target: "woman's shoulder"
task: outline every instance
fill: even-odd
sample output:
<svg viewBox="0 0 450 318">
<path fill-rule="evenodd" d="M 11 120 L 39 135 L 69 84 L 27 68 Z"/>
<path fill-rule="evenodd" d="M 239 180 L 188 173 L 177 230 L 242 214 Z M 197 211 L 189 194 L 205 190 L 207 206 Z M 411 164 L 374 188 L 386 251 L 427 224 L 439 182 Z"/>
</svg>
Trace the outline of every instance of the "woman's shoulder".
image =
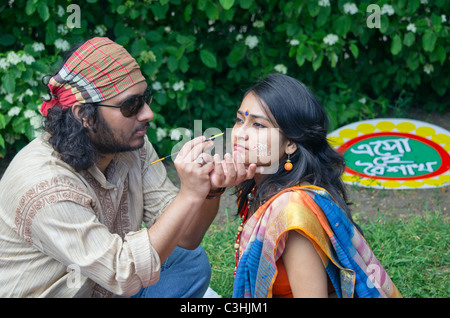
<svg viewBox="0 0 450 318">
<path fill-rule="evenodd" d="M 279 192 L 273 196 L 268 205 L 273 208 L 276 207 L 285 207 L 290 204 L 301 203 L 305 201 L 309 196 L 308 192 L 310 191 L 308 188 L 304 187 L 297 186 L 286 189 Z"/>
</svg>

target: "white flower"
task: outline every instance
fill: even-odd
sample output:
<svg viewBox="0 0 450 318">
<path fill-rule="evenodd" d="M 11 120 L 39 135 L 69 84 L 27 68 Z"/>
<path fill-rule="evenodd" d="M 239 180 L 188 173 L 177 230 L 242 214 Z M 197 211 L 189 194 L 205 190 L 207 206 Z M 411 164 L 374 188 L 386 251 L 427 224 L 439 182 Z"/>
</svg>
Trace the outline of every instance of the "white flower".
<svg viewBox="0 0 450 318">
<path fill-rule="evenodd" d="M 19 55 L 12 51 L 11 51 L 9 52 L 8 52 L 6 60 L 9 64 L 16 65 L 21 62 L 21 57 Z"/>
<path fill-rule="evenodd" d="M 68 41 L 61 39 L 57 39 L 54 44 L 56 48 L 62 51 L 68 51 L 70 49 L 70 45 Z"/>
<path fill-rule="evenodd" d="M 162 86 L 160 82 L 158 81 L 154 82 L 152 85 L 152 89 L 154 90 L 158 90 L 162 89 Z"/>
<path fill-rule="evenodd" d="M 5 58 L 1 58 L 0 61 L 0 68 L 4 70 L 6 70 L 10 65 L 8 61 Z"/>
<path fill-rule="evenodd" d="M 265 24 L 264 22 L 260 20 L 256 20 L 253 24 L 253 27 L 258 28 L 263 28 Z"/>
<path fill-rule="evenodd" d="M 353 3 L 345 3 L 343 7 L 344 11 L 346 14 L 350 14 L 352 15 L 357 13 L 358 11 L 358 7 Z"/>
<path fill-rule="evenodd" d="M 388 4 L 384 4 L 382 8 L 381 9 L 381 14 L 388 14 L 390 16 L 394 14 L 395 12 L 392 6 Z"/>
<path fill-rule="evenodd" d="M 24 53 L 21 58 L 21 59 L 25 64 L 29 65 L 35 62 L 35 61 L 34 57 L 28 54 L 29 53 Z"/>
<path fill-rule="evenodd" d="M 164 29 L 164 30 L 166 33 L 170 33 L 171 31 L 171 27 L 170 26 L 166 26 Z"/>
<path fill-rule="evenodd" d="M 414 24 L 412 23 L 411 23 L 407 26 L 406 30 L 410 31 L 414 33 L 416 33 L 416 28 Z"/>
<path fill-rule="evenodd" d="M 62 35 L 66 35 L 69 31 L 66 25 L 62 24 L 60 24 L 59 26 L 58 24 L 57 31 L 58 33 Z"/>
<path fill-rule="evenodd" d="M 441 22 L 443 23 L 447 22 L 447 19 L 445 14 L 442 14 L 441 17 Z"/>
<path fill-rule="evenodd" d="M 27 84 L 34 87 L 37 86 L 38 86 L 38 82 L 36 80 L 32 79 L 29 80 L 25 82 L 27 83 Z"/>
<path fill-rule="evenodd" d="M 37 115 L 37 113 L 35 111 L 31 110 L 26 110 L 24 113 L 24 117 L 27 118 L 31 118 Z"/>
<path fill-rule="evenodd" d="M 63 17 L 65 13 L 65 11 L 63 7 L 59 5 L 58 8 L 57 14 L 59 17 Z"/>
<path fill-rule="evenodd" d="M 239 41 L 243 39 L 243 35 L 242 34 L 238 34 L 235 39 L 237 41 Z"/>
<path fill-rule="evenodd" d="M 291 46 L 298 46 L 300 44 L 299 40 L 295 39 L 293 39 L 289 42 Z"/>
<path fill-rule="evenodd" d="M 255 36 L 247 36 L 245 40 L 245 45 L 246 45 L 251 49 L 252 49 L 258 45 L 258 41 L 259 42 L 257 37 Z"/>
<path fill-rule="evenodd" d="M 32 47 L 35 52 L 40 52 L 45 50 L 45 45 L 42 43 L 36 42 L 32 44 Z"/>
<path fill-rule="evenodd" d="M 331 46 L 335 44 L 338 40 L 339 39 L 337 35 L 333 34 L 329 34 L 323 39 L 324 43 L 325 43 Z"/>
<path fill-rule="evenodd" d="M 27 89 L 24 94 L 29 96 L 33 96 L 34 94 L 32 90 L 31 89 Z"/>
<path fill-rule="evenodd" d="M 104 26 L 97 25 L 94 30 L 94 34 L 99 35 L 97 36 L 103 37 L 105 34 L 105 30 Z"/>
<path fill-rule="evenodd" d="M 15 106 L 11 108 L 8 112 L 8 116 L 13 117 L 19 114 L 21 110 L 19 107 Z"/>
<path fill-rule="evenodd" d="M 423 4 L 428 4 L 428 0 L 420 0 L 420 3 Z"/>
<path fill-rule="evenodd" d="M 359 103 L 366 104 L 366 99 L 367 98 L 363 97 L 357 101 L 361 102 Z"/>
<path fill-rule="evenodd" d="M 179 140 L 182 134 L 181 133 L 179 129 L 173 129 L 172 131 L 171 129 L 170 136 L 171 140 Z"/>
<path fill-rule="evenodd" d="M 31 125 L 36 129 L 37 129 L 41 128 L 42 122 L 42 117 L 38 115 L 31 117 L 30 122 Z"/>
<path fill-rule="evenodd" d="M 326 7 L 330 6 L 330 1 L 328 0 L 319 0 L 318 3 L 319 6 Z"/>
<path fill-rule="evenodd" d="M 172 87 L 174 91 L 183 91 L 184 89 L 184 81 L 181 80 L 181 81 L 174 83 Z"/>
<path fill-rule="evenodd" d="M 8 103 L 13 104 L 13 95 L 11 92 L 9 95 L 8 93 L 5 97 L 5 99 Z"/>
<path fill-rule="evenodd" d="M 429 64 L 425 64 L 423 69 L 425 73 L 429 74 L 433 72 L 434 70 L 434 69 L 433 65 Z"/>
<path fill-rule="evenodd" d="M 287 72 L 287 67 L 285 65 L 281 64 L 276 64 L 278 65 L 275 65 L 274 69 L 278 72 L 282 74 L 286 74 Z"/>
<path fill-rule="evenodd" d="M 167 134 L 166 132 L 163 128 L 159 127 L 158 127 L 156 131 L 157 139 L 159 141 L 160 141 L 167 136 Z"/>
</svg>

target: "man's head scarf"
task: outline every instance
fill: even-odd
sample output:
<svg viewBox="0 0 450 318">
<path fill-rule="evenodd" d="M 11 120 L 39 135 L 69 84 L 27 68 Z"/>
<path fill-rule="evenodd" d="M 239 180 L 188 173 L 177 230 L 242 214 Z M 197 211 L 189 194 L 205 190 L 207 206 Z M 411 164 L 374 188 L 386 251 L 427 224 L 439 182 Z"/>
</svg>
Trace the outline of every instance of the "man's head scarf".
<svg viewBox="0 0 450 318">
<path fill-rule="evenodd" d="M 114 97 L 134 85 L 145 80 L 135 59 L 120 45 L 107 38 L 96 37 L 87 41 L 72 54 L 64 64 L 60 71 L 50 79 L 48 84 L 51 94 L 51 99 L 43 103 L 40 110 L 43 115 L 47 116 L 49 109 L 55 107 L 70 108 L 76 103 L 97 103 Z"/>
</svg>

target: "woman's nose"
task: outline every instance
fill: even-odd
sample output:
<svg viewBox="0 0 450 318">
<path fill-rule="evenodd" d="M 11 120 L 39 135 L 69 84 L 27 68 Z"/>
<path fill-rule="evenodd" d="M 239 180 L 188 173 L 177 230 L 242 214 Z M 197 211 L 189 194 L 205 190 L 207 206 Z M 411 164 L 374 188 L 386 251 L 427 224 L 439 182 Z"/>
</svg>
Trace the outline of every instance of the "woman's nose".
<svg viewBox="0 0 450 318">
<path fill-rule="evenodd" d="M 237 126 L 236 125 L 233 129 L 234 134 L 236 137 L 236 138 L 245 140 L 245 141 L 249 139 L 248 127 L 244 124 L 243 125 Z"/>
</svg>

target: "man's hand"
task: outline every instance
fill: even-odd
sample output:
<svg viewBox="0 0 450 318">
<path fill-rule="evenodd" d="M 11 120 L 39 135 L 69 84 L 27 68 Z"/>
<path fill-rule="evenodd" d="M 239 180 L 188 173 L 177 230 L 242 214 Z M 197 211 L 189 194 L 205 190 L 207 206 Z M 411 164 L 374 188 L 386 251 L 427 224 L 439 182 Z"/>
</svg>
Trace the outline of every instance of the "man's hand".
<svg viewBox="0 0 450 318">
<path fill-rule="evenodd" d="M 214 169 L 214 165 L 206 158 L 210 155 L 203 153 L 204 150 L 214 145 L 213 141 L 204 142 L 205 137 L 198 137 L 188 142 L 182 147 L 174 161 L 174 164 L 179 176 L 181 185 L 180 186 L 180 194 L 185 195 L 191 198 L 197 198 L 203 200 L 205 199 L 210 189 L 209 173 Z M 199 161 L 200 156 L 204 158 L 203 164 L 200 159 Z"/>
<path fill-rule="evenodd" d="M 233 155 L 226 153 L 222 161 L 217 153 L 212 160 L 211 156 L 204 158 L 214 162 L 214 169 L 209 173 L 211 186 L 214 190 L 214 188 L 219 188 L 235 186 L 246 180 L 254 177 L 255 173 L 261 173 L 263 168 L 264 167 L 257 167 L 256 164 L 245 165 L 244 161 L 242 157 L 239 152 L 234 152 Z"/>
</svg>

